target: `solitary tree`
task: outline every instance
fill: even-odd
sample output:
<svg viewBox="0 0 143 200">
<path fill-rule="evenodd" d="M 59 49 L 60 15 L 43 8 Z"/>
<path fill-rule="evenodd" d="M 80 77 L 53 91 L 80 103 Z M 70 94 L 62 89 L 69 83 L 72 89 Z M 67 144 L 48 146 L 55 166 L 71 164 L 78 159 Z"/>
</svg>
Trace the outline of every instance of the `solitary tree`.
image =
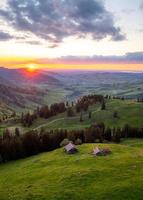
<svg viewBox="0 0 143 200">
<path fill-rule="evenodd" d="M 101 106 L 101 110 L 105 110 L 106 108 L 105 102 L 104 99 Z"/>
<path fill-rule="evenodd" d="M 114 111 L 113 116 L 114 118 L 118 118 L 118 112 L 116 111 Z"/>
<path fill-rule="evenodd" d="M 83 116 L 81 111 L 80 118 L 80 122 L 83 122 Z"/>
<path fill-rule="evenodd" d="M 19 128 L 15 128 L 15 136 L 19 137 L 20 136 L 20 132 Z"/>
<path fill-rule="evenodd" d="M 90 111 L 89 111 L 89 118 L 90 120 L 92 116 L 92 112 Z"/>
<path fill-rule="evenodd" d="M 74 112 L 72 107 L 68 107 L 67 110 L 67 116 L 69 117 L 73 117 L 74 116 Z"/>
</svg>

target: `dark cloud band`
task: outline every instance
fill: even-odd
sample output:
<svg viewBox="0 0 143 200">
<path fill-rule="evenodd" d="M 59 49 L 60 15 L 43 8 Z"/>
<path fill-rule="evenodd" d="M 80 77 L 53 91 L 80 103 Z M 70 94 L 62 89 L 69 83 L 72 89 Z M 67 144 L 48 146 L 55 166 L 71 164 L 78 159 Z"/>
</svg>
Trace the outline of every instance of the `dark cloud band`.
<svg viewBox="0 0 143 200">
<path fill-rule="evenodd" d="M 128 53 L 122 56 L 99 56 L 95 55 L 90 57 L 88 56 L 84 57 L 84 56 L 79 57 L 75 56 L 69 56 L 61 57 L 57 59 L 52 60 L 46 59 L 41 59 L 37 62 L 42 63 L 57 63 L 78 64 L 88 64 L 105 63 L 139 63 L 143 64 L 143 52 L 135 52 L 131 53 Z"/>
<path fill-rule="evenodd" d="M 81 37 L 83 38 L 91 36 L 90 37 L 95 40 L 100 40 L 110 35 L 112 41 L 120 41 L 125 39 L 125 35 L 121 31 L 120 27 L 116 27 L 114 23 L 114 18 L 112 14 L 108 11 L 106 9 L 104 5 L 103 1 L 99 0 L 42 0 L 7 0 L 7 8 L 3 9 L 0 9 L 0 16 L 4 18 L 8 23 L 8 24 L 21 31 L 29 32 L 41 38 L 49 41 L 55 44 L 62 42 L 64 38 L 71 36 Z"/>
<path fill-rule="evenodd" d="M 9 33 L 6 33 L 2 31 L 0 31 L 0 41 L 5 41 L 9 40 L 13 38 Z"/>
</svg>

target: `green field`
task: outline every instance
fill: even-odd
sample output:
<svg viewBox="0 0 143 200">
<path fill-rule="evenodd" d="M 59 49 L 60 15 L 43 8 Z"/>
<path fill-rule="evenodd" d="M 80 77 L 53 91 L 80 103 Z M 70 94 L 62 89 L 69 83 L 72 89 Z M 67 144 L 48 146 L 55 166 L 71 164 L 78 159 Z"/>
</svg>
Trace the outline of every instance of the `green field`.
<svg viewBox="0 0 143 200">
<path fill-rule="evenodd" d="M 67 155 L 62 148 L 48 153 L 43 153 L 39 155 L 5 164 L 0 165 L 0 200 L 48 200 L 46 199 L 55 200 L 97 200 L 95 199 L 102 200 L 142 200 L 143 194 L 143 152 L 143 140 L 134 140 L 127 140 L 119 145 L 115 144 L 86 144 L 78 146 L 79 152 L 74 155 Z M 112 154 L 105 157 L 93 157 L 90 153 L 94 146 L 105 147 L 110 147 Z"/>
<path fill-rule="evenodd" d="M 83 129 L 90 126 L 95 123 L 104 122 L 106 126 L 111 127 L 123 127 L 127 122 L 130 126 L 135 127 L 143 127 L 143 103 L 138 103 L 134 100 L 108 100 L 106 104 L 106 110 L 101 110 L 101 105 L 99 104 L 93 105 L 89 107 L 89 110 L 92 111 L 92 117 L 90 120 L 88 116 L 89 115 L 89 111 L 85 112 L 83 112 L 83 122 L 80 122 L 80 113 L 75 112 L 75 116 L 73 117 L 67 117 L 67 113 L 66 112 L 50 118 L 46 119 L 38 118 L 33 124 L 30 128 L 24 127 L 20 124 L 15 124 L 10 122 L 6 124 L 1 124 L 0 127 L 0 134 L 2 133 L 5 128 L 9 128 L 13 133 L 15 127 L 21 128 L 20 129 L 22 133 L 29 131 L 27 130 L 35 129 L 39 130 L 43 127 L 45 130 L 54 129 L 66 129 L 68 130 Z M 114 111 L 118 111 L 118 118 L 114 118 L 113 115 Z"/>
<path fill-rule="evenodd" d="M 142 127 L 143 125 L 143 105 L 142 103 L 138 103 L 133 100 L 124 100 L 126 101 L 118 100 L 108 100 L 106 104 L 106 110 L 101 110 L 101 105 L 98 104 L 90 107 L 89 110 L 93 111 L 92 112 L 92 117 L 90 120 L 88 117 L 88 111 L 87 113 L 83 112 L 83 122 L 80 122 L 80 114 L 76 114 L 74 117 L 70 118 L 66 116 L 66 114 L 54 117 L 52 120 L 47 120 L 47 122 L 43 122 L 44 126 L 47 130 L 50 129 L 59 129 L 59 128 L 63 129 L 67 129 L 71 130 L 75 129 L 79 129 L 83 128 L 88 127 L 92 124 L 100 122 L 104 122 L 106 126 L 113 127 L 122 127 L 127 123 L 132 126 L 135 127 Z M 118 111 L 118 118 L 114 118 L 113 115 L 114 111 Z"/>
</svg>

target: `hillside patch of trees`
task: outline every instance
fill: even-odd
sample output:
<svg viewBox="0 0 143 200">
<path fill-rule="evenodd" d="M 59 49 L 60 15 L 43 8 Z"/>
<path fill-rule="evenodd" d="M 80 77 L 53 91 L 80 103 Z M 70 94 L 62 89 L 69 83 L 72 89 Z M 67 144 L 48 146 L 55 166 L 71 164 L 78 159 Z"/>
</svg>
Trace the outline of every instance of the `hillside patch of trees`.
<svg viewBox="0 0 143 200">
<path fill-rule="evenodd" d="M 98 102 L 102 103 L 104 101 L 104 97 L 101 95 L 86 95 L 88 96 L 84 96 L 78 100 L 75 107 L 76 107 L 76 112 L 78 112 L 78 113 L 82 111 L 87 111 L 89 106 L 97 103 Z"/>
<path fill-rule="evenodd" d="M 37 110 L 36 110 L 32 113 L 29 112 L 25 114 L 22 113 L 21 118 L 21 123 L 25 126 L 29 127 L 33 124 L 34 120 L 35 120 L 39 117 L 42 118 L 47 119 L 53 116 L 57 116 L 55 115 L 62 113 L 66 111 L 66 107 L 64 102 L 60 102 L 62 103 L 58 103 L 52 104 L 49 108 L 47 105 L 40 107 L 42 108 L 37 108 Z"/>
<path fill-rule="evenodd" d="M 97 103 L 98 102 L 102 103 L 103 101 L 104 103 L 104 97 L 101 95 L 89 95 L 81 97 L 76 103 L 72 102 L 70 107 L 69 102 L 64 103 L 64 102 L 52 104 L 51 106 L 46 105 L 39 108 L 39 107 L 33 112 L 32 113 L 28 112 L 24 114 L 22 112 L 21 118 L 20 120 L 23 125 L 27 127 L 30 127 L 33 123 L 38 117 L 42 118 L 47 119 L 51 117 L 58 115 L 56 114 L 65 113 L 63 112 L 67 111 L 67 116 L 69 117 L 73 117 L 74 115 L 74 105 L 77 113 L 79 112 L 86 111 L 87 111 L 89 106 Z"/>
</svg>

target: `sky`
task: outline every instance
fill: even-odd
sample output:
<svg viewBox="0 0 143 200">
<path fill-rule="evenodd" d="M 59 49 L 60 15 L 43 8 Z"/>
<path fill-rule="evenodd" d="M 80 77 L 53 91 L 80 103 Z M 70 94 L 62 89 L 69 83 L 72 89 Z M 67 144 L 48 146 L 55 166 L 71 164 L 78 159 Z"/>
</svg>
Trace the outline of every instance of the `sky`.
<svg viewBox="0 0 143 200">
<path fill-rule="evenodd" d="M 0 66 L 12 68 L 26 67 L 33 68 L 62 69 L 74 69 L 97 70 L 111 70 L 134 71 L 143 71 L 143 0 L 62 0 L 0 0 Z"/>
</svg>

